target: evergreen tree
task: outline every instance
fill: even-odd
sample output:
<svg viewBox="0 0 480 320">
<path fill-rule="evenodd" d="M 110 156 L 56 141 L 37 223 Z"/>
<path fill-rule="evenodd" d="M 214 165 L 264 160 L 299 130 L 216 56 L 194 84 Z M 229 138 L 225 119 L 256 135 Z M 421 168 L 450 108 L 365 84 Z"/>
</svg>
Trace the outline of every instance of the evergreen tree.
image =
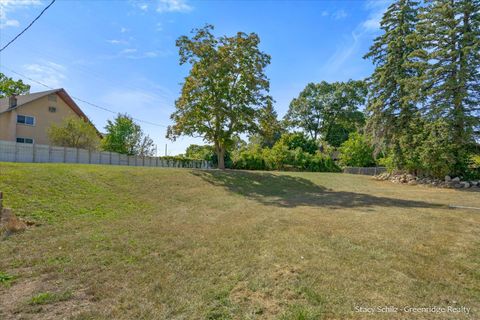
<svg viewBox="0 0 480 320">
<path fill-rule="evenodd" d="M 408 169 L 406 164 L 411 162 L 414 157 L 411 151 L 416 149 L 412 139 L 408 139 L 416 133 L 412 132 L 416 127 L 411 125 L 419 116 L 419 111 L 417 105 L 418 94 L 416 90 L 412 90 L 421 72 L 411 54 L 417 49 L 414 39 L 417 19 L 418 2 L 411 0 L 398 0 L 389 6 L 381 21 L 381 27 L 383 34 L 376 38 L 365 58 L 370 58 L 375 66 L 375 70 L 369 81 L 369 97 L 367 105 L 367 112 L 369 119 L 367 126 L 368 132 L 374 137 L 373 141 L 376 146 L 377 152 L 385 146 L 393 158 L 394 163 L 397 168 Z"/>
<path fill-rule="evenodd" d="M 445 134 L 442 135 L 442 140 L 451 144 L 449 159 L 454 159 L 450 169 L 451 173 L 460 174 L 466 171 L 469 149 L 479 137 L 480 113 L 480 74 L 479 70 L 480 62 L 480 1 L 476 0 L 429 0 L 418 25 L 418 41 L 422 44 L 422 49 L 415 55 L 422 58 L 426 69 L 426 75 L 422 78 L 426 104 L 426 113 L 429 122 L 441 122 L 449 127 L 449 140 L 445 141 Z"/>
</svg>

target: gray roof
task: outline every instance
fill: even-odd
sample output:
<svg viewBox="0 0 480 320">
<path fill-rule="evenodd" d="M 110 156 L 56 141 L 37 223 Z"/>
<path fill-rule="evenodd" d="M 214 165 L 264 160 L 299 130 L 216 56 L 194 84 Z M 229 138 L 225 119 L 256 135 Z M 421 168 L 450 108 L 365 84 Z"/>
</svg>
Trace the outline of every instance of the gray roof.
<svg viewBox="0 0 480 320">
<path fill-rule="evenodd" d="M 38 99 L 53 93 L 55 93 L 63 89 L 54 89 L 52 90 L 38 92 L 30 94 L 16 96 L 17 100 L 17 107 Z M 9 108 L 9 97 L 3 97 L 5 98 L 0 98 L 0 113 L 2 113 L 8 110 Z"/>
</svg>

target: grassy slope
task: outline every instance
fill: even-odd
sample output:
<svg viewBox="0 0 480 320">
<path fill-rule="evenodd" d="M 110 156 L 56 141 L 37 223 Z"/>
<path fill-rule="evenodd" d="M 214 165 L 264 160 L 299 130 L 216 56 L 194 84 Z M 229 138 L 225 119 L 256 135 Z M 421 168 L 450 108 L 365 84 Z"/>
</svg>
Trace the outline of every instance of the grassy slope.
<svg viewBox="0 0 480 320">
<path fill-rule="evenodd" d="M 7 206 L 13 207 L 18 215 L 40 222 L 39 226 L 0 242 L 0 274 L 14 275 L 14 279 L 0 284 L 0 318 L 22 317 L 36 319 L 69 316 L 78 319 L 102 318 L 189 319 L 266 319 L 373 318 L 353 312 L 354 306 L 396 305 L 429 306 L 461 305 L 473 308 L 470 318 L 480 318 L 480 211 L 447 209 L 446 204 L 456 204 L 480 207 L 479 193 L 395 185 L 361 176 L 311 173 L 209 172 L 168 169 L 106 166 L 9 164 L 0 163 L 0 188 L 5 194 Z M 424 314 L 410 314 L 409 318 L 425 318 Z M 445 318 L 462 318 L 462 315 L 446 315 Z M 391 314 L 383 318 L 402 318 Z"/>
</svg>

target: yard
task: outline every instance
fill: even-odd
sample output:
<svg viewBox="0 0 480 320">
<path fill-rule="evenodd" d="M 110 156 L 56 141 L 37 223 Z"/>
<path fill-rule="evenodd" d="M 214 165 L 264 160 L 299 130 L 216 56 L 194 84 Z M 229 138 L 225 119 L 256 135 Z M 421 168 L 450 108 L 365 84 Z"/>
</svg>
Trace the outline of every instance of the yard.
<svg viewBox="0 0 480 320">
<path fill-rule="evenodd" d="M 433 319 L 480 319 L 480 211 L 471 209 L 449 209 L 448 204 L 480 207 L 480 193 L 474 192 L 399 185 L 374 180 L 370 177 L 342 174 L 221 171 L 85 165 L 0 163 L 0 189 L 5 195 L 5 206 L 13 208 L 18 216 L 35 221 L 38 225 L 0 242 L 0 319 L 7 319 L 294 319 Z M 432 314 L 405 312 L 405 307 L 470 307 L 469 313 L 446 313 Z M 359 307 L 374 308 L 378 306 L 398 306 L 398 313 L 379 313 L 357 312 Z"/>
</svg>

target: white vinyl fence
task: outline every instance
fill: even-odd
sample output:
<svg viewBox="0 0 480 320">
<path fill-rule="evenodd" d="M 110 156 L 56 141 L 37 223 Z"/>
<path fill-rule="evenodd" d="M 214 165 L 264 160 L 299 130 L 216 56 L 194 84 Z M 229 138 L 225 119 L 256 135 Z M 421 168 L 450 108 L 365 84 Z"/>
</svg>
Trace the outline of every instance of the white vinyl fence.
<svg viewBox="0 0 480 320">
<path fill-rule="evenodd" d="M 187 168 L 210 169 L 213 167 L 210 162 L 202 160 L 180 160 L 173 157 L 152 157 L 130 156 L 113 152 L 98 152 L 75 148 L 48 146 L 50 145 L 26 144 L 0 140 L 0 162 L 18 162 L 41 163 L 68 163 L 91 164 L 117 165 L 134 166 L 164 167 Z"/>
</svg>

